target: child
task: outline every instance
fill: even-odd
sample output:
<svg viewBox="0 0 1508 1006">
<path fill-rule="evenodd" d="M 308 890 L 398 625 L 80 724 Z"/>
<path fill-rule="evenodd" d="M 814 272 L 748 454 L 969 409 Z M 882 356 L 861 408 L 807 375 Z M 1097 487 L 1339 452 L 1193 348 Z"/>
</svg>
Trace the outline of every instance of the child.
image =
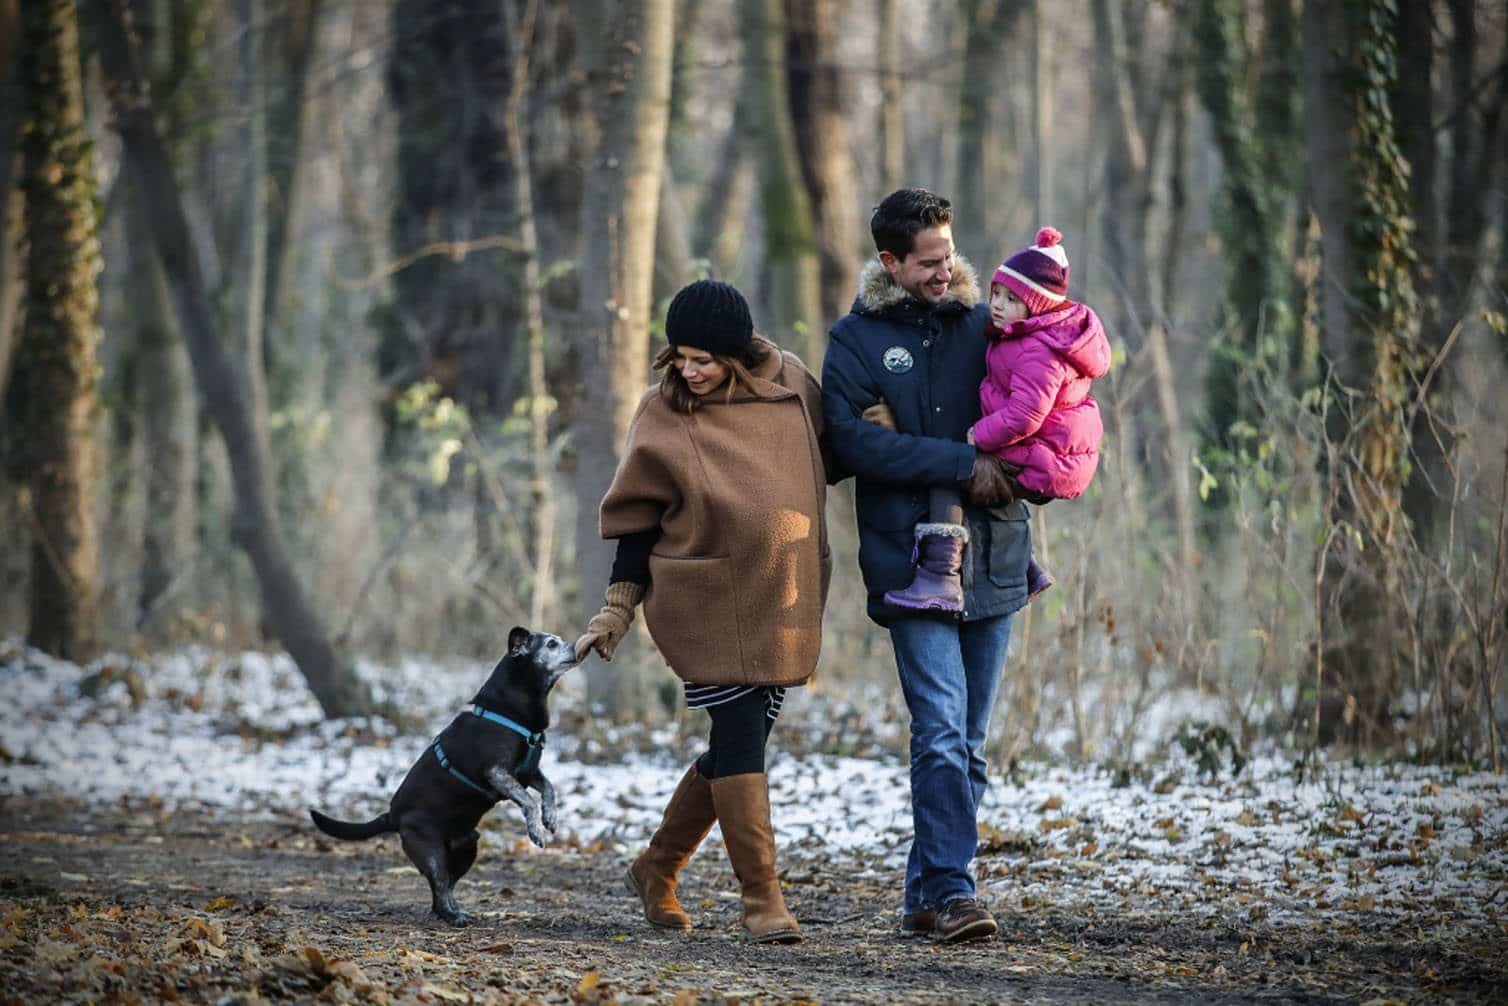
<svg viewBox="0 0 1508 1006">
<path fill-rule="evenodd" d="M 1098 407 L 1089 390 L 1091 381 L 1108 373 L 1112 353 L 1099 319 L 1089 307 L 1066 299 L 1070 267 L 1057 230 L 1045 226 L 1036 235 L 1036 244 L 1009 257 L 994 273 L 990 289 L 991 343 L 986 353 L 986 376 L 980 387 L 981 419 L 969 430 L 968 441 L 1014 468 L 1016 496 L 1036 504 L 1081 496 L 1095 472 L 1103 429 Z M 897 608 L 962 612 L 961 559 L 966 538 L 960 495 L 952 489 L 933 489 L 929 501 L 929 523 L 916 525 L 913 555 L 917 573 L 906 589 L 887 592 L 884 599 Z M 1053 579 L 1032 558 L 1028 570 L 1028 602 L 1052 585 Z"/>
</svg>

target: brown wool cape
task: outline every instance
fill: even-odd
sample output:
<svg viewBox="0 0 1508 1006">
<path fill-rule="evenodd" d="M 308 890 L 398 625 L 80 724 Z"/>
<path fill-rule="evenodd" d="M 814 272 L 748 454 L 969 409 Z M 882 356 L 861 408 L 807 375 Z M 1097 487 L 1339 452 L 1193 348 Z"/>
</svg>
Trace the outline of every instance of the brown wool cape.
<svg viewBox="0 0 1508 1006">
<path fill-rule="evenodd" d="M 754 389 L 741 387 L 728 402 L 722 389 L 711 394 L 689 415 L 674 411 L 655 387 L 643 397 L 632 421 L 624 453 L 600 511 L 601 534 L 606 540 L 658 528 L 662 534 L 650 558 L 651 583 L 643 603 L 650 635 L 673 671 L 684 680 L 704 684 L 792 686 L 803 683 L 815 670 L 821 641 L 821 623 L 831 566 L 824 513 L 826 484 L 818 440 L 823 424 L 819 384 L 798 357 L 765 342 L 771 353 L 754 372 Z"/>
</svg>

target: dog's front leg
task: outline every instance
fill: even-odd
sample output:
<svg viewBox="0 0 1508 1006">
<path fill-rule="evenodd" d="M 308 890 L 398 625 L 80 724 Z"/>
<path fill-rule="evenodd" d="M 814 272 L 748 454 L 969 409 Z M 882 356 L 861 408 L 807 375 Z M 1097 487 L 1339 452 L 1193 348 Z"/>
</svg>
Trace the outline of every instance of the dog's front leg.
<svg viewBox="0 0 1508 1006">
<path fill-rule="evenodd" d="M 530 788 L 536 789 L 540 794 L 542 809 L 542 822 L 545 829 L 553 835 L 556 831 L 557 821 L 557 809 L 556 790 L 547 778 L 540 772 L 536 772 L 529 782 Z"/>
<path fill-rule="evenodd" d="M 524 813 L 527 832 L 531 841 L 542 847 L 545 843 L 545 837 L 542 827 L 540 808 L 526 789 L 515 778 L 499 768 L 494 767 L 487 770 L 487 779 L 494 789 L 506 799 L 516 804 Z"/>
</svg>

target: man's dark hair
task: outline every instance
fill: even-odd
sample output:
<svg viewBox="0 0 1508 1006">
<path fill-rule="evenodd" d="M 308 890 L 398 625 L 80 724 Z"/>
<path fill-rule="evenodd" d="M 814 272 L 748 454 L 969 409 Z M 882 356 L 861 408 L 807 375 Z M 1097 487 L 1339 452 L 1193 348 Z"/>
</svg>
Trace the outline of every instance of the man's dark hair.
<svg viewBox="0 0 1508 1006">
<path fill-rule="evenodd" d="M 951 205 L 949 201 L 925 189 L 917 188 L 902 188 L 888 195 L 875 209 L 871 219 L 870 227 L 877 251 L 887 251 L 900 258 L 905 258 L 913 249 L 915 235 L 924 229 L 951 224 L 952 218 Z"/>
</svg>

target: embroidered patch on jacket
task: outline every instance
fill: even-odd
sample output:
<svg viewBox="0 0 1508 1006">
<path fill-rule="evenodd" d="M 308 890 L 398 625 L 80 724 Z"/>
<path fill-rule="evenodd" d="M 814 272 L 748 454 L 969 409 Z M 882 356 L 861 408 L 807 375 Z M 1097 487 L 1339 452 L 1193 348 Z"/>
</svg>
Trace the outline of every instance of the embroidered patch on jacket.
<svg viewBox="0 0 1508 1006">
<path fill-rule="evenodd" d="M 907 372 L 913 367 L 914 361 L 911 353 L 903 347 L 895 346 L 886 349 L 882 358 L 883 365 L 887 371 L 898 374 Z"/>
</svg>

